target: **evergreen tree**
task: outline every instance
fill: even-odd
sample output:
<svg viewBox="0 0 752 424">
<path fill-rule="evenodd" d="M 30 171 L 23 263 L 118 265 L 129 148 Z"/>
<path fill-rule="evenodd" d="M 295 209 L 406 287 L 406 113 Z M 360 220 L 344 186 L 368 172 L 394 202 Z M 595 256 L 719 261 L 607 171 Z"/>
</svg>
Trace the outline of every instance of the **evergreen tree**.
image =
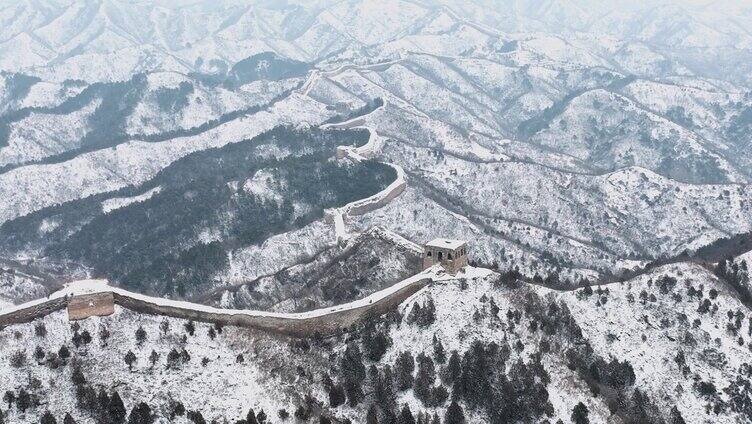
<svg viewBox="0 0 752 424">
<path fill-rule="evenodd" d="M 216 332 L 214 328 L 215 327 L 210 327 L 208 331 L 208 334 L 211 340 L 214 340 L 216 337 Z"/>
<path fill-rule="evenodd" d="M 154 367 L 159 358 L 159 354 L 154 350 L 152 350 L 150 355 L 149 358 L 150 363 L 152 368 Z"/>
<path fill-rule="evenodd" d="M 21 413 L 25 413 L 27 409 L 31 406 L 31 396 L 26 390 L 22 388 L 19 393 L 16 399 L 16 406 Z"/>
<path fill-rule="evenodd" d="M 206 422 L 201 413 L 202 412 L 196 411 L 189 411 L 187 414 L 187 418 L 193 422 L 195 424 L 206 424 Z"/>
<path fill-rule="evenodd" d="M 441 420 L 438 414 L 436 413 L 434 413 L 433 417 L 430 424 L 441 424 Z"/>
<path fill-rule="evenodd" d="M 448 384 L 452 384 L 461 377 L 462 370 L 460 357 L 457 351 L 452 351 L 446 368 L 444 374 L 444 379 Z"/>
<path fill-rule="evenodd" d="M 58 356 L 62 359 L 65 360 L 69 358 L 70 357 L 70 353 L 69 349 L 66 345 L 62 345 L 59 350 L 58 352 Z"/>
<path fill-rule="evenodd" d="M 258 423 L 255 412 L 251 407 L 246 415 L 246 421 L 245 419 L 246 424 L 258 424 Z"/>
<path fill-rule="evenodd" d="M 65 417 L 64 418 L 63 424 L 77 424 L 76 422 L 70 414 L 71 413 L 66 413 Z"/>
<path fill-rule="evenodd" d="M 372 327 L 368 327 L 368 329 L 364 332 L 362 344 L 366 358 L 375 362 L 379 361 L 383 356 L 392 342 L 389 336 L 386 332 L 380 330 L 375 332 Z"/>
<path fill-rule="evenodd" d="M 344 379 L 344 389 L 350 406 L 357 406 L 363 396 L 361 385 L 366 376 L 366 372 L 361 353 L 357 345 L 351 342 L 347 347 L 341 361 L 341 368 Z"/>
<path fill-rule="evenodd" d="M 133 364 L 135 363 L 137 358 L 133 352 L 129 350 L 124 357 L 124 362 L 128 365 L 129 371 L 132 371 Z"/>
<path fill-rule="evenodd" d="M 589 424 L 589 420 L 588 415 L 589 415 L 589 411 L 586 405 L 580 402 L 573 408 L 571 419 L 574 424 Z"/>
<path fill-rule="evenodd" d="M 90 334 L 88 330 L 84 330 L 81 334 L 81 342 L 85 345 L 89 344 L 92 340 L 91 334 Z"/>
<path fill-rule="evenodd" d="M 185 325 L 184 323 L 184 327 L 187 333 L 191 336 L 193 336 L 195 332 L 195 325 L 193 321 L 191 320 L 189 320 Z"/>
<path fill-rule="evenodd" d="M 168 319 L 166 318 L 164 318 L 160 324 L 160 330 L 161 330 L 163 334 L 165 334 L 169 331 L 170 327 L 170 324 Z"/>
<path fill-rule="evenodd" d="M 181 356 L 179 352 L 174 348 L 168 353 L 167 359 L 167 363 L 166 368 L 169 369 L 173 369 L 177 368 L 178 365 L 181 358 Z"/>
<path fill-rule="evenodd" d="M 110 399 L 108 394 L 107 393 L 104 389 L 100 389 L 100 391 L 97 397 L 98 406 L 97 404 L 97 406 L 99 411 L 104 414 L 107 412 L 109 404 Z"/>
<path fill-rule="evenodd" d="M 371 405 L 369 409 L 368 410 L 366 417 L 366 424 L 379 424 L 379 422 L 377 416 L 377 411 L 375 405 Z"/>
<path fill-rule="evenodd" d="M 256 417 L 258 424 L 266 424 L 266 421 L 267 417 L 262 408 L 257 414 Z"/>
<path fill-rule="evenodd" d="M 329 393 L 329 397 L 330 407 L 335 408 L 345 403 L 345 395 L 344 390 L 341 385 L 333 385 Z"/>
<path fill-rule="evenodd" d="M 671 424 L 686 424 L 686 423 L 677 407 L 673 406 L 671 410 Z"/>
<path fill-rule="evenodd" d="M 116 424 L 122 423 L 124 420 L 127 412 L 125 408 L 122 400 L 117 391 L 112 394 L 109 400 L 107 408 L 107 414 L 109 418 L 111 423 Z"/>
<path fill-rule="evenodd" d="M 434 358 L 438 364 L 444 364 L 446 360 L 446 353 L 444 349 L 443 345 L 440 339 L 434 334 L 432 342 L 434 353 Z"/>
<path fill-rule="evenodd" d="M 408 404 L 405 404 L 402 409 L 399 416 L 398 417 L 397 423 L 400 424 L 416 424 L 416 422 Z"/>
<path fill-rule="evenodd" d="M 128 418 L 128 424 L 152 424 L 154 421 L 154 417 L 152 414 L 151 409 L 145 402 L 141 402 L 134 406 Z"/>
<path fill-rule="evenodd" d="M 369 375 L 376 404 L 380 407 L 382 411 L 391 410 L 396 407 L 396 396 L 393 389 L 393 381 L 390 367 L 388 365 L 384 367 L 383 374 L 379 372 L 375 365 L 372 365 L 369 371 Z"/>
<path fill-rule="evenodd" d="M 86 384 L 86 379 L 81 370 L 80 366 L 75 366 L 73 371 L 71 375 L 71 378 L 74 385 L 78 387 L 82 386 Z"/>
<path fill-rule="evenodd" d="M 394 366 L 396 384 L 399 391 L 403 391 L 409 389 L 413 386 L 413 373 L 415 365 L 413 357 L 410 352 L 406 351 L 400 354 L 397 358 Z"/>
<path fill-rule="evenodd" d="M 110 333 L 108 329 L 103 325 L 100 327 L 99 336 L 99 337 L 102 342 L 106 342 L 109 337 L 110 337 Z"/>
<path fill-rule="evenodd" d="M 182 416 L 186 413 L 185 408 L 182 402 L 178 401 L 171 400 L 170 405 L 170 415 L 171 419 L 173 419 L 177 416 Z"/>
<path fill-rule="evenodd" d="M 447 424 L 465 424 L 465 417 L 462 409 L 456 401 L 452 401 L 445 414 L 444 423 Z"/>
<path fill-rule="evenodd" d="M 429 406 L 431 403 L 431 390 L 435 377 L 435 370 L 433 362 L 430 357 L 422 353 L 418 355 L 418 368 L 414 384 L 414 391 L 416 398 L 422 401 L 424 405 Z"/>
<path fill-rule="evenodd" d="M 41 418 L 40 423 L 41 424 L 57 424 L 57 422 L 53 415 L 52 415 L 50 411 L 45 411 Z"/>
<path fill-rule="evenodd" d="M 16 396 L 14 392 L 9 390 L 4 393 L 3 399 L 8 405 L 8 409 L 10 409 L 12 405 L 16 400 Z"/>
<path fill-rule="evenodd" d="M 45 353 L 43 349 L 39 346 L 37 346 L 35 350 L 35 354 L 34 355 L 37 360 L 37 361 L 41 361 L 44 359 L 45 355 Z"/>
<path fill-rule="evenodd" d="M 454 389 L 458 391 L 454 395 L 462 397 L 471 408 L 481 406 L 488 398 L 488 396 L 492 391 L 491 385 L 488 379 L 489 375 L 489 366 L 486 352 L 482 342 L 476 340 L 472 344 L 469 350 L 463 355 L 462 366 L 462 373 L 458 384 L 454 384 Z"/>
<path fill-rule="evenodd" d="M 135 333 L 136 341 L 138 346 L 140 346 L 145 342 L 147 338 L 147 334 L 143 327 L 139 326 Z"/>
</svg>

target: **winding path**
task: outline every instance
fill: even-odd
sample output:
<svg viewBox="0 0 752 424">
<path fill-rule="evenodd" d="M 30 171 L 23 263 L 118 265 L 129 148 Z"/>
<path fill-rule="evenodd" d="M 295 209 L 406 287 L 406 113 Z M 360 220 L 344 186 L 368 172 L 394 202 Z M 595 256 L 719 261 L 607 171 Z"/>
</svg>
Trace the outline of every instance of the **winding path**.
<svg viewBox="0 0 752 424">
<path fill-rule="evenodd" d="M 327 217 L 333 222 L 334 226 L 336 239 L 338 243 L 346 242 L 350 237 L 346 226 L 345 217 L 350 216 L 355 216 L 364 214 L 380 208 L 386 205 L 401 194 L 407 188 L 406 174 L 402 167 L 393 163 L 381 162 L 395 169 L 396 179 L 391 184 L 381 191 L 369 197 L 351 202 L 341 207 L 332 209 L 327 211 Z M 321 125 L 322 129 L 334 128 L 339 129 L 365 129 L 369 131 L 369 140 L 363 145 L 358 147 L 348 146 L 338 146 L 337 151 L 337 159 L 342 160 L 349 160 L 355 163 L 374 158 L 378 153 L 383 145 L 383 141 L 374 128 L 366 124 L 366 117 L 371 114 L 386 106 L 386 101 L 384 104 L 365 115 L 352 118 L 344 122 Z"/>
</svg>

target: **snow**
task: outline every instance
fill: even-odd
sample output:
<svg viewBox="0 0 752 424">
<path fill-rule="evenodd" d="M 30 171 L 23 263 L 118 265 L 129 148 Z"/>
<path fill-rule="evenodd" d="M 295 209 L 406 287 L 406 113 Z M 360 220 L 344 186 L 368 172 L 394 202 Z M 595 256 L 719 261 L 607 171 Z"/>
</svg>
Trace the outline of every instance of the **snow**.
<svg viewBox="0 0 752 424">
<path fill-rule="evenodd" d="M 252 317 L 271 317 L 295 320 L 304 320 L 327 315 L 337 312 L 360 308 L 381 300 L 424 279 L 439 281 L 456 278 L 445 273 L 440 265 L 436 265 L 387 288 L 355 301 L 331 307 L 296 313 L 277 313 L 273 312 L 230 309 L 224 309 L 188 302 L 148 296 L 109 286 L 107 280 L 99 279 L 80 280 L 68 283 L 60 290 L 51 294 L 47 297 L 11 307 L 0 311 L 3 315 L 9 313 L 39 305 L 51 300 L 72 296 L 78 296 L 99 293 L 110 293 L 156 305 L 230 316 L 235 315 L 242 315 Z M 486 269 L 467 267 L 458 273 L 458 277 L 477 278 L 489 275 L 491 271 Z"/>
<path fill-rule="evenodd" d="M 457 240 L 438 238 L 436 238 L 426 243 L 427 248 L 428 247 L 441 248 L 454 250 L 460 248 L 468 242 L 461 240 Z"/>
<path fill-rule="evenodd" d="M 249 139 L 280 124 L 295 123 L 302 125 L 322 122 L 328 114 L 323 105 L 303 96 L 293 94 L 268 109 L 230 121 L 213 129 L 194 136 L 176 138 L 161 142 L 130 141 L 111 148 L 86 153 L 61 163 L 29 165 L 0 174 L 0 196 L 6 200 L 0 209 L 0 223 L 22 216 L 45 207 L 105 192 L 114 191 L 129 185 L 138 185 L 152 178 L 162 169 L 178 159 L 196 151 Z"/>
<path fill-rule="evenodd" d="M 161 191 L 161 187 L 156 187 L 139 195 L 130 197 L 113 197 L 102 202 L 102 211 L 106 214 L 131 204 L 145 201 Z"/>
</svg>

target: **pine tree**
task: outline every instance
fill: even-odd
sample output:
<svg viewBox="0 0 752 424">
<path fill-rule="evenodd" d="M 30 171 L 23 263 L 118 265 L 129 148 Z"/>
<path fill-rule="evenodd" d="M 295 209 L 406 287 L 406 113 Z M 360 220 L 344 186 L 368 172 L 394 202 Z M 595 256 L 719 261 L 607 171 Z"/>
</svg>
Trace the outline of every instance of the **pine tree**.
<svg viewBox="0 0 752 424">
<path fill-rule="evenodd" d="M 435 377 L 435 370 L 433 362 L 430 357 L 422 353 L 418 355 L 418 368 L 414 384 L 414 391 L 416 398 L 422 401 L 425 406 L 430 406 L 431 402 L 431 391 Z"/>
<path fill-rule="evenodd" d="M 257 414 L 256 417 L 258 424 L 266 424 L 266 421 L 267 417 L 262 408 Z"/>
<path fill-rule="evenodd" d="M 128 365 L 129 371 L 133 371 L 132 370 L 133 365 L 137 358 L 133 352 L 129 350 L 126 354 L 124 358 L 125 363 Z"/>
<path fill-rule="evenodd" d="M 408 404 L 405 404 L 402 409 L 398 418 L 397 423 L 400 424 L 416 424 L 416 422 L 410 409 Z"/>
<path fill-rule="evenodd" d="M 128 418 L 128 424 L 151 424 L 154 422 L 154 418 L 152 414 L 151 409 L 146 403 L 141 402 L 134 406 Z"/>
<path fill-rule="evenodd" d="M 103 324 L 100 328 L 99 335 L 99 337 L 102 342 L 106 342 L 110 336 L 110 332 Z"/>
<path fill-rule="evenodd" d="M 258 423 L 255 412 L 251 407 L 246 415 L 246 424 L 258 424 Z"/>
<path fill-rule="evenodd" d="M 368 410 L 366 417 L 366 424 L 379 424 L 379 422 L 377 416 L 377 411 L 375 405 L 371 405 L 369 409 Z"/>
<path fill-rule="evenodd" d="M 369 327 L 363 335 L 363 341 L 362 343 L 365 355 L 370 360 L 376 362 L 380 360 L 386 352 L 392 342 L 389 336 L 386 332 L 380 330 L 375 332 L 372 327 Z"/>
<path fill-rule="evenodd" d="M 170 327 L 170 324 L 168 319 L 166 318 L 164 318 L 160 324 L 160 330 L 161 330 L 163 334 L 165 334 L 169 331 Z"/>
<path fill-rule="evenodd" d="M 159 354 L 154 350 L 152 350 L 150 355 L 149 358 L 150 363 L 152 368 L 154 367 L 159 358 Z"/>
<path fill-rule="evenodd" d="M 109 396 L 104 389 L 100 389 L 99 393 L 97 397 L 96 411 L 100 416 L 105 417 L 107 416 L 108 408 L 110 400 Z"/>
<path fill-rule="evenodd" d="M 70 414 L 71 413 L 66 413 L 65 417 L 64 418 L 63 424 L 77 424 L 76 422 Z"/>
<path fill-rule="evenodd" d="M 335 408 L 345 403 L 345 394 L 343 389 L 341 385 L 334 385 L 329 392 L 329 397 L 330 407 Z"/>
<path fill-rule="evenodd" d="M 444 364 L 446 360 L 446 353 L 444 349 L 443 345 L 440 339 L 439 339 L 435 333 L 432 341 L 434 353 L 434 358 L 438 364 Z"/>
<path fill-rule="evenodd" d="M 67 346 L 66 345 L 62 345 L 59 350 L 58 352 L 58 356 L 62 359 L 65 360 L 69 358 L 70 356 L 70 352 Z"/>
<path fill-rule="evenodd" d="M 344 389 L 348 400 L 348 404 L 353 407 L 359 403 L 363 396 L 361 385 L 366 376 L 365 364 L 363 364 L 362 357 L 360 350 L 356 344 L 350 342 L 347 347 L 341 361 L 341 368 L 344 379 Z"/>
<path fill-rule="evenodd" d="M 10 409 L 12 405 L 16 400 L 16 396 L 14 392 L 9 390 L 4 393 L 3 399 L 8 405 L 8 409 Z"/>
<path fill-rule="evenodd" d="M 671 424 L 686 424 L 686 423 L 677 407 L 673 406 L 671 410 Z"/>
<path fill-rule="evenodd" d="M 208 334 L 211 340 L 214 340 L 216 337 L 216 332 L 214 328 L 215 327 L 210 327 L 208 331 Z"/>
<path fill-rule="evenodd" d="M 20 389 L 19 393 L 16 399 L 16 405 L 18 409 L 21 413 L 25 413 L 27 409 L 31 406 L 31 397 L 29 393 L 24 389 Z"/>
<path fill-rule="evenodd" d="M 489 367 L 486 350 L 482 342 L 476 340 L 472 344 L 469 350 L 463 355 L 462 366 L 462 373 L 459 383 L 453 386 L 457 392 L 452 394 L 464 399 L 469 407 L 472 408 L 482 405 L 492 391 L 488 373 Z"/>
<path fill-rule="evenodd" d="M 187 414 L 187 418 L 193 422 L 195 424 L 206 424 L 206 422 L 201 413 L 202 412 L 196 411 L 189 411 Z"/>
<path fill-rule="evenodd" d="M 45 353 L 43 349 L 39 346 L 37 346 L 35 350 L 35 354 L 34 355 L 37 360 L 37 361 L 41 361 L 44 359 L 45 355 Z"/>
<path fill-rule="evenodd" d="M 383 373 L 379 372 L 375 365 L 372 365 L 369 371 L 369 375 L 376 404 L 380 407 L 382 411 L 395 409 L 396 405 L 396 395 L 394 394 L 393 381 L 391 373 L 391 369 L 388 365 L 384 367 Z"/>
<path fill-rule="evenodd" d="M 444 374 L 444 379 L 446 383 L 451 384 L 460 378 L 462 371 L 461 365 L 461 361 L 459 355 L 456 351 L 452 351 L 446 368 Z"/>
<path fill-rule="evenodd" d="M 53 415 L 52 415 L 50 411 L 45 411 L 41 418 L 40 423 L 41 424 L 57 424 L 57 422 Z"/>
<path fill-rule="evenodd" d="M 589 424 L 589 420 L 588 415 L 589 415 L 589 411 L 586 405 L 580 402 L 573 408 L 572 416 L 571 417 L 573 424 Z"/>
<path fill-rule="evenodd" d="M 413 386 L 413 373 L 415 365 L 413 357 L 410 352 L 405 351 L 398 356 L 394 367 L 396 384 L 399 391 L 403 391 L 409 389 Z"/>
<path fill-rule="evenodd" d="M 444 424 L 465 424 L 465 417 L 462 409 L 456 401 L 452 401 L 446 412 L 444 420 Z"/>
<path fill-rule="evenodd" d="M 145 342 L 147 338 L 147 334 L 143 327 L 139 326 L 135 333 L 136 341 L 138 346 L 140 346 Z"/>
<path fill-rule="evenodd" d="M 171 419 L 173 419 L 177 416 L 182 416 L 186 413 L 185 408 L 182 402 L 178 401 L 171 401 L 170 404 L 170 415 Z"/>
<path fill-rule="evenodd" d="M 434 413 L 433 417 L 430 424 L 441 424 L 441 420 L 438 414 L 436 413 Z"/>
<path fill-rule="evenodd" d="M 74 385 L 78 387 L 82 386 L 86 383 L 86 379 L 81 370 L 80 366 L 75 366 L 71 375 L 71 378 Z"/>
<path fill-rule="evenodd" d="M 122 423 L 124 421 L 126 414 L 126 410 L 124 406 L 123 402 L 118 392 L 116 390 L 110 398 L 107 408 L 107 414 L 109 418 L 111 423 L 116 424 Z"/>
<path fill-rule="evenodd" d="M 195 331 L 195 325 L 193 321 L 191 320 L 189 320 L 184 326 L 185 329 L 187 333 L 191 336 L 193 336 Z"/>
<path fill-rule="evenodd" d="M 166 368 L 169 369 L 173 368 L 171 369 L 177 368 L 178 365 L 181 357 L 180 353 L 174 348 L 168 353 Z"/>
</svg>

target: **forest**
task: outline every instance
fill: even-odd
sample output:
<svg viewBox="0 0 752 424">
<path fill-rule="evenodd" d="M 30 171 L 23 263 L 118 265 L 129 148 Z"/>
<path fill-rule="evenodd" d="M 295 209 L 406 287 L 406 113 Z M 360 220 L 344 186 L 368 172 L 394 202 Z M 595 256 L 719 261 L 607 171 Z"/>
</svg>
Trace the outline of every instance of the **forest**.
<svg viewBox="0 0 752 424">
<path fill-rule="evenodd" d="M 332 161 L 337 145 L 366 143 L 369 135 L 365 130 L 327 130 L 278 127 L 251 140 L 195 153 L 175 162 L 149 181 L 141 185 L 48 208 L 4 224 L 0 230 L 3 235 L 0 245 L 6 250 L 37 248 L 53 259 L 73 260 L 93 269 L 96 274 L 135 291 L 182 297 L 194 292 L 209 281 L 216 272 L 226 266 L 229 251 L 238 247 L 261 243 L 270 236 L 302 227 L 323 216 L 324 210 L 375 194 L 393 181 L 397 176 L 391 167 L 370 161 L 354 164 Z M 158 189 L 150 198 L 104 213 L 100 203 L 108 198 L 136 196 L 153 189 Z M 258 173 L 266 175 L 261 193 L 243 187 Z M 39 231 L 44 222 L 56 222 L 56 227 L 47 233 Z M 264 153 L 275 149 L 282 152 L 276 156 Z"/>
</svg>

